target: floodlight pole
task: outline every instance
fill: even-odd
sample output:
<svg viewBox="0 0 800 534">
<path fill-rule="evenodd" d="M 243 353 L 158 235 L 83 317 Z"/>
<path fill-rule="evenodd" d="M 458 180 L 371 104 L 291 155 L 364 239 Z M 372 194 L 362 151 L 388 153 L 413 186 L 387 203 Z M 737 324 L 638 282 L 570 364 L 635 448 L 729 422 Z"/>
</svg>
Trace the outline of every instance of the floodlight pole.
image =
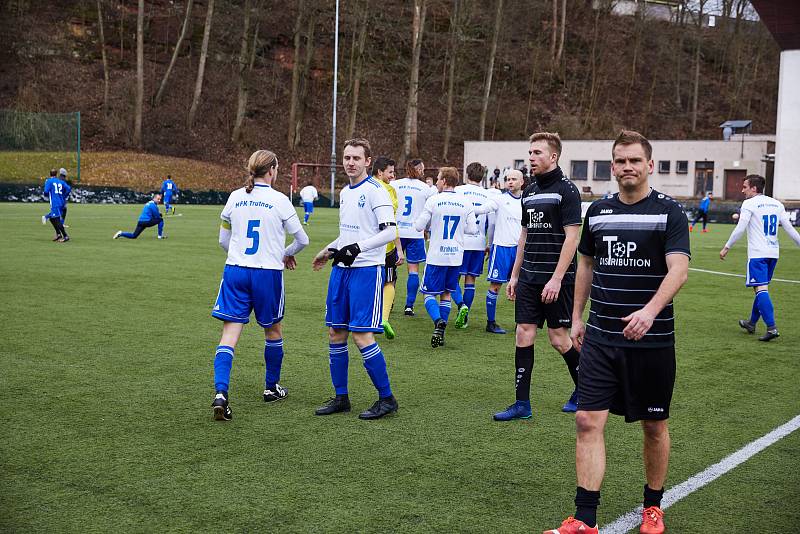
<svg viewBox="0 0 800 534">
<path fill-rule="evenodd" d="M 335 180 L 337 156 L 336 155 L 336 134 L 337 112 L 338 69 L 339 24 L 339 0 L 336 0 L 335 31 L 334 63 L 333 95 L 332 118 L 332 138 L 330 168 L 330 204 L 333 208 L 335 204 Z"/>
</svg>

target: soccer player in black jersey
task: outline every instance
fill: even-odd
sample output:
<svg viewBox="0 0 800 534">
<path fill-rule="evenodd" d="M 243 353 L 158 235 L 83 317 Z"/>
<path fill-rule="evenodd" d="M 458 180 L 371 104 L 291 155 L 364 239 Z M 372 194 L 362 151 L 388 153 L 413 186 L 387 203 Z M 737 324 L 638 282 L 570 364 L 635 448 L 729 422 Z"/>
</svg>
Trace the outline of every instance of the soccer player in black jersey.
<svg viewBox="0 0 800 534">
<path fill-rule="evenodd" d="M 669 459 L 670 439 L 667 423 L 675 376 L 674 321 L 672 300 L 687 279 L 690 254 L 688 221 L 681 205 L 669 197 L 650 188 L 647 176 L 653 172 L 652 148 L 647 139 L 637 132 L 622 131 L 614 143 L 612 169 L 619 185 L 619 193 L 602 198 L 591 205 L 585 217 L 579 248 L 580 256 L 575 285 L 575 300 L 572 318 L 572 340 L 581 351 L 578 394 L 576 462 L 577 488 L 575 503 L 578 511 L 558 528 L 559 533 L 596 533 L 596 511 L 605 468 L 604 428 L 609 412 L 624 416 L 627 422 L 641 421 L 644 437 L 643 453 L 646 479 L 641 533 L 652 534 L 664 533 L 663 513 L 660 507 Z M 588 321 L 583 324 L 583 312 L 588 299 L 591 303 Z"/>
<path fill-rule="evenodd" d="M 559 134 L 540 132 L 530 136 L 529 160 L 535 181 L 522 193 L 522 227 L 515 261 L 506 291 L 508 298 L 516 301 L 515 310 L 516 331 L 515 368 L 516 401 L 504 411 L 494 414 L 495 421 L 531 418 L 530 386 L 534 357 L 534 342 L 537 330 L 547 323 L 549 342 L 563 356 L 576 387 L 579 353 L 574 349 L 569 333 L 571 322 L 575 268 L 575 253 L 578 243 L 581 220 L 581 199 L 577 188 L 565 177 L 557 163 L 562 151 Z M 576 411 L 575 392 L 562 410 L 572 412 Z"/>
</svg>

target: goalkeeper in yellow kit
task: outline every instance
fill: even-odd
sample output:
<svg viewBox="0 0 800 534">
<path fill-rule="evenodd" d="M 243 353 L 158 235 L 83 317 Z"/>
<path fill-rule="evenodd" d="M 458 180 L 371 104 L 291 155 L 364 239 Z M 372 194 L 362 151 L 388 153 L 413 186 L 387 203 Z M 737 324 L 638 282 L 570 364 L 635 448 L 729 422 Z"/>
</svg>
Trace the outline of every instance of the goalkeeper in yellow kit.
<svg viewBox="0 0 800 534">
<path fill-rule="evenodd" d="M 386 338 L 393 339 L 396 334 L 389 322 L 389 316 L 393 307 L 397 274 L 397 267 L 403 264 L 404 256 L 399 237 L 396 235 L 395 239 L 386 245 L 386 255 L 384 273 L 382 324 Z M 398 207 L 398 200 L 396 190 L 390 184 L 395 178 L 395 161 L 385 156 L 381 156 L 376 158 L 373 164 L 371 174 L 382 184 L 389 194 L 392 202 L 395 213 Z"/>
</svg>

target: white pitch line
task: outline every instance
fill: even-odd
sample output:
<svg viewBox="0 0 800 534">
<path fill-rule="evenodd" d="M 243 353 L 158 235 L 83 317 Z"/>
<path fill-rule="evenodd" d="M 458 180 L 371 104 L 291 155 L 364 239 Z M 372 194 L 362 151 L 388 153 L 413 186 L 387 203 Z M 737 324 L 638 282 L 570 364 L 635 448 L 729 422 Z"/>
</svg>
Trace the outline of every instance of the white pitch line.
<svg viewBox="0 0 800 534">
<path fill-rule="evenodd" d="M 696 268 L 689 268 L 690 271 L 693 271 L 719 275 L 732 277 L 745 278 L 745 275 L 730 273 L 708 270 Z M 800 281 L 794 280 L 776 278 L 772 278 L 772 281 L 800 284 Z"/>
<path fill-rule="evenodd" d="M 755 455 L 800 428 L 800 414 L 786 423 L 748 444 L 719 462 L 694 475 L 682 483 L 669 489 L 663 496 L 661 509 L 666 509 L 677 502 L 735 468 Z M 621 534 L 625 533 L 641 524 L 642 507 L 640 504 L 636 509 L 621 516 L 610 524 L 601 529 L 601 534 Z"/>
</svg>

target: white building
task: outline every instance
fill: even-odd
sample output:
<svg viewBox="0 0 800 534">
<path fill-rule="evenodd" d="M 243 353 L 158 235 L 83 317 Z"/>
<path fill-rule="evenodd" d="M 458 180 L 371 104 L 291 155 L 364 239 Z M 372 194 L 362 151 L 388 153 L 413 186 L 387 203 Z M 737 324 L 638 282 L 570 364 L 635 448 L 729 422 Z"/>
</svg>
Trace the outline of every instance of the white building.
<svg viewBox="0 0 800 534">
<path fill-rule="evenodd" d="M 747 174 L 759 174 L 771 179 L 772 165 L 766 156 L 774 153 L 775 135 L 747 135 L 735 134 L 729 141 L 717 140 L 651 140 L 655 168 L 650 180 L 654 188 L 671 196 L 680 198 L 701 197 L 707 191 L 712 191 L 717 198 L 731 200 L 741 199 L 741 182 Z M 613 140 L 562 140 L 563 150 L 559 164 L 566 175 L 586 194 L 598 195 L 618 191 L 617 183 L 611 174 L 611 153 Z M 491 175 L 495 168 L 501 169 L 528 167 L 529 142 L 523 141 L 465 141 L 464 146 L 464 166 L 476 160 L 487 167 Z"/>
</svg>

